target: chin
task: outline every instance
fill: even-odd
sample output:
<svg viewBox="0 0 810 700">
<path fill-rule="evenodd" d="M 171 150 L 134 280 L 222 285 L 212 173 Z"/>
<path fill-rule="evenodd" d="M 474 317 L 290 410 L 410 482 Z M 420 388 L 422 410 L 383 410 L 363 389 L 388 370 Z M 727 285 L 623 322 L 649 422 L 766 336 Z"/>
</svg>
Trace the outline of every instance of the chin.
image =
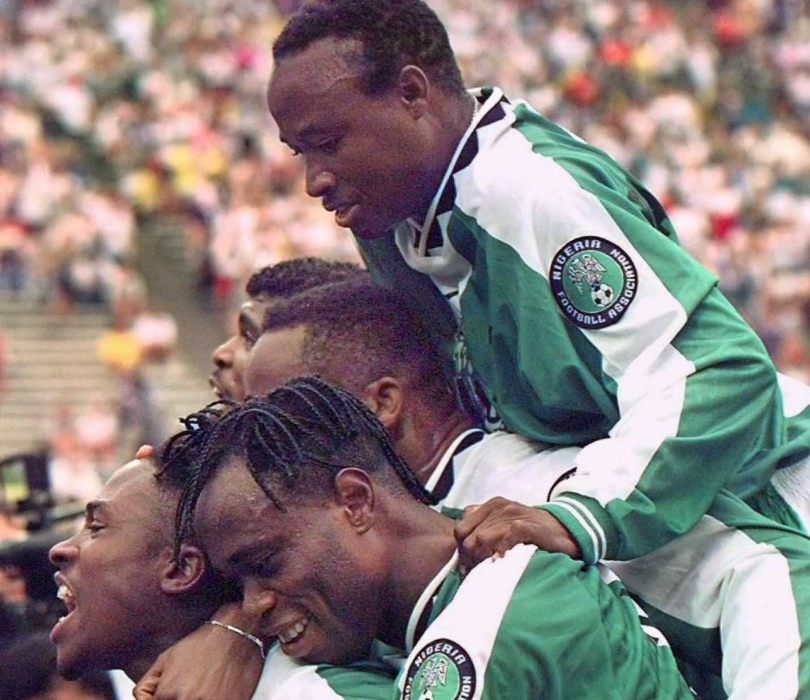
<svg viewBox="0 0 810 700">
<path fill-rule="evenodd" d="M 72 659 L 67 655 L 57 649 L 57 670 L 60 676 L 68 680 L 75 680 L 81 677 L 83 673 L 89 670 L 83 662 L 79 659 Z"/>
</svg>

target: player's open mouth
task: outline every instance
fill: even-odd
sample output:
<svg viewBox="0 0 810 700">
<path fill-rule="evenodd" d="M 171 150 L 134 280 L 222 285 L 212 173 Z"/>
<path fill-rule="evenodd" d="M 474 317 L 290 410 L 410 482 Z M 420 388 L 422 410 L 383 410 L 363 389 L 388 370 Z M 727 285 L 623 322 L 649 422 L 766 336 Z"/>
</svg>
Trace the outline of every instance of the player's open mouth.
<svg viewBox="0 0 810 700">
<path fill-rule="evenodd" d="M 213 374 L 209 378 L 209 384 L 211 387 L 213 392 L 218 399 L 222 399 L 226 397 L 215 378 Z"/>
<path fill-rule="evenodd" d="M 67 583 L 60 577 L 57 581 L 58 585 L 57 598 L 65 604 L 67 612 L 64 616 L 60 617 L 52 630 L 50 636 L 53 641 L 65 623 L 72 615 L 76 609 L 77 605 L 73 591 Z"/>
</svg>

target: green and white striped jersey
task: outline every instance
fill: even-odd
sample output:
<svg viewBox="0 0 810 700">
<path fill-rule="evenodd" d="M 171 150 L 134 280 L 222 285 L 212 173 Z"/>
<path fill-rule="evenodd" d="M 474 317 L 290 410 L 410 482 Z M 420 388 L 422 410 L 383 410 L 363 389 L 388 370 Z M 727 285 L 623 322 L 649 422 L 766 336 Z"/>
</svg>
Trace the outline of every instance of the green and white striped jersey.
<svg viewBox="0 0 810 700">
<path fill-rule="evenodd" d="M 600 566 L 584 566 L 566 556 L 537 551 L 535 547 L 519 544 L 498 560 L 483 562 L 462 579 L 454 558 L 427 589 L 413 613 L 409 627 L 409 656 L 397 682 L 400 700 L 501 700 L 509 698 L 645 700 L 690 699 L 694 697 L 678 670 L 674 657 L 655 629 L 645 629 L 639 611 L 616 578 Z M 419 632 L 419 620 L 427 620 L 425 632 Z"/>
<path fill-rule="evenodd" d="M 392 667 L 379 661 L 368 661 L 342 666 L 306 664 L 297 662 L 283 653 L 277 644 L 269 650 L 260 679 L 251 700 L 390 700 L 394 689 L 395 672 Z"/>
<path fill-rule="evenodd" d="M 806 410 L 786 420 L 772 362 L 759 339 L 718 291 L 715 278 L 681 248 L 661 206 L 638 182 L 605 154 L 539 115 L 524 102 L 508 102 L 497 88 L 474 91 L 482 108 L 449 167 L 447 182 L 434 199 L 436 215 L 426 222 L 404 221 L 388 235 L 357 244 L 377 281 L 412 293 L 441 335 L 447 336 L 457 319 L 462 327 L 456 354 L 463 372 L 468 362 L 508 430 L 553 445 L 584 446 L 576 460 L 577 473 L 546 507 L 573 533 L 586 561 L 635 559 L 691 529 L 723 487 L 745 499 L 757 493 L 777 469 L 810 453 L 810 418 Z"/>
</svg>

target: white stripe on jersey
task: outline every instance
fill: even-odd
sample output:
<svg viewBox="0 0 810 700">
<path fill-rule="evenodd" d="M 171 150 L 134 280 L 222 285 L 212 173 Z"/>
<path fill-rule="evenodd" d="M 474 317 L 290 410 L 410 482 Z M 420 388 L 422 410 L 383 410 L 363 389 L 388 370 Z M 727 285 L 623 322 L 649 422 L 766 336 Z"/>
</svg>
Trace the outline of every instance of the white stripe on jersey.
<svg viewBox="0 0 810 700">
<path fill-rule="evenodd" d="M 446 638 L 460 645 L 469 655 L 475 667 L 478 680 L 472 700 L 479 700 L 485 686 L 484 680 L 487 666 L 504 615 L 516 587 L 533 555 L 538 550 L 533 546 L 521 544 L 507 551 L 504 556 L 496 560 L 488 559 L 474 567 L 466 577 L 449 606 L 443 610 L 416 642 L 405 666 L 409 668 L 413 659 L 426 644 L 434 640 Z M 403 690 L 407 674 L 403 672 L 399 680 L 399 690 Z"/>
<path fill-rule="evenodd" d="M 343 700 L 317 672 L 318 666 L 298 662 L 285 655 L 276 644 L 269 651 L 257 686 L 250 700 Z"/>
<path fill-rule="evenodd" d="M 472 445 L 453 459 L 454 484 L 440 505 L 453 508 L 463 508 L 469 505 L 479 504 L 497 496 L 529 505 L 538 505 L 546 502 L 553 485 L 573 467 L 576 455 L 580 452 L 580 448 L 550 448 L 533 442 L 519 435 L 500 431 L 486 435 L 477 443 Z"/>
<path fill-rule="evenodd" d="M 704 516 L 690 531 L 649 554 L 627 562 L 606 562 L 631 591 L 640 595 L 646 602 L 665 613 L 694 626 L 705 629 L 719 628 L 723 644 L 723 678 L 734 679 L 734 700 L 753 700 L 794 697 L 798 689 L 800 634 L 788 562 L 780 552 L 770 545 L 755 542 L 741 531 L 728 527 L 712 516 Z"/>
</svg>

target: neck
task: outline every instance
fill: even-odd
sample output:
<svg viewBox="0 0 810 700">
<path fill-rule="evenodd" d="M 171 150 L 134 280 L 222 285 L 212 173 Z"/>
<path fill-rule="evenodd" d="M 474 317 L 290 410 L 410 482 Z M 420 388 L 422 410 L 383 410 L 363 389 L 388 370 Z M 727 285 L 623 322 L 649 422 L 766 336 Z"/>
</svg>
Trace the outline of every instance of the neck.
<svg viewBox="0 0 810 700">
<path fill-rule="evenodd" d="M 431 154 L 432 169 L 423 174 L 422 180 L 430 185 L 426 188 L 425 200 L 421 210 L 412 214 L 413 218 L 423 223 L 428 215 L 430 205 L 438 190 L 462 138 L 474 119 L 478 108 L 478 101 L 468 93 L 461 96 L 453 95 L 437 104 L 433 122 L 435 127 L 433 131 L 434 137 L 426 146 L 427 152 Z"/>
<path fill-rule="evenodd" d="M 139 682 L 156 661 L 159 655 L 199 627 L 213 613 L 214 609 L 207 609 L 203 611 L 184 612 L 178 611 L 171 612 L 155 613 L 155 620 L 166 625 L 165 629 L 159 630 L 143 639 L 138 641 L 134 640 L 131 649 L 133 656 L 127 663 L 121 665 L 121 669 L 135 683 Z"/>
<path fill-rule="evenodd" d="M 377 637 L 385 643 L 398 648 L 404 648 L 407 626 L 412 612 L 421 594 L 452 556 L 456 549 L 454 534 L 454 522 L 450 519 L 408 497 L 406 503 L 396 506 L 399 514 L 395 519 L 396 527 L 391 530 L 391 550 L 394 554 L 387 593 L 387 614 L 383 617 L 385 621 Z"/>
<path fill-rule="evenodd" d="M 401 433 L 395 444 L 396 450 L 413 471 L 421 483 L 425 484 L 437 467 L 456 438 L 465 431 L 476 426 L 462 411 L 455 411 L 437 421 L 434 415 L 421 419 L 417 416 L 404 426 Z"/>
</svg>

